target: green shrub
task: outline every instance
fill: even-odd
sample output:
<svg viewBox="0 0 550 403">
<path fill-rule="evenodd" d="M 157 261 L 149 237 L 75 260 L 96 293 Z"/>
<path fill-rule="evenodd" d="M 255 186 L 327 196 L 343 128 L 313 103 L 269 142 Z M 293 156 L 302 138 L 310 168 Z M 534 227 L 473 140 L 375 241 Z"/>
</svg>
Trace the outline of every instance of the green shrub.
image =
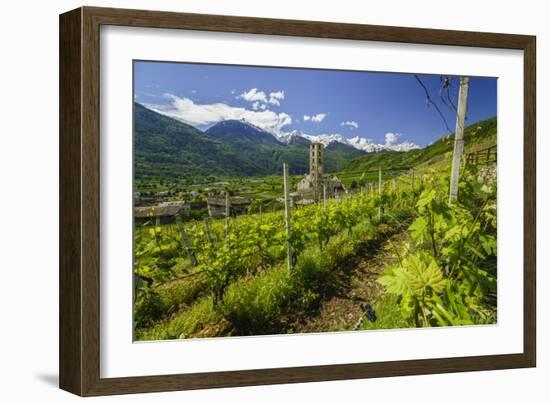
<svg viewBox="0 0 550 403">
<path fill-rule="evenodd" d="M 373 308 L 376 314 L 376 321 L 372 322 L 365 318 L 362 323 L 361 330 L 392 329 L 407 328 L 412 326 L 403 316 L 397 302 L 398 297 L 391 294 L 385 294 L 380 300 L 373 305 Z"/>
<path fill-rule="evenodd" d="M 153 322 L 160 319 L 166 310 L 166 306 L 158 293 L 148 289 L 144 289 L 139 293 L 134 305 L 134 323 L 135 329 L 142 328 L 148 326 Z"/>
<path fill-rule="evenodd" d="M 199 330 L 207 324 L 216 322 L 221 319 L 216 313 L 213 307 L 213 302 L 212 297 L 206 297 L 201 299 L 187 310 L 182 310 L 175 316 L 155 324 L 150 328 L 145 331 L 136 331 L 136 339 L 141 341 L 148 340 L 161 340 L 181 338 L 194 337 Z"/>
<path fill-rule="evenodd" d="M 300 294 L 308 294 L 304 302 L 311 300 L 326 286 L 326 282 L 332 267 L 331 260 L 328 256 L 328 252 L 322 252 L 317 248 L 312 248 L 306 250 L 298 259 L 296 264 L 292 269 L 292 275 L 294 283 Z"/>
<path fill-rule="evenodd" d="M 182 305 L 190 304 L 203 294 L 207 289 L 203 276 L 199 275 L 168 282 L 156 288 L 157 291 L 165 307 L 169 309 L 175 309 Z"/>
<path fill-rule="evenodd" d="M 254 277 L 245 277 L 230 285 L 225 294 L 223 302 L 217 308 L 221 314 L 232 324 L 238 334 L 244 335 L 249 334 L 264 334 L 270 330 L 270 322 L 284 313 L 294 294 L 292 280 L 285 264 L 276 268 L 260 273 Z"/>
</svg>

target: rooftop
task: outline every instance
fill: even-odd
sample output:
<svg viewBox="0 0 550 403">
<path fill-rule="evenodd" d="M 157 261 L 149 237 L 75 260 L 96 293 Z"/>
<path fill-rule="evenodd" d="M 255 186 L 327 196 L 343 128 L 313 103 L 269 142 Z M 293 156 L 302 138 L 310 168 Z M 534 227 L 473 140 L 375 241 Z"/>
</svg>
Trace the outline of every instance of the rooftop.
<svg viewBox="0 0 550 403">
<path fill-rule="evenodd" d="M 155 217 L 169 217 L 177 215 L 182 209 L 182 206 L 178 205 L 170 205 L 166 206 L 162 206 L 142 207 L 134 207 L 134 217 L 138 218 Z"/>
<path fill-rule="evenodd" d="M 245 198 L 239 196 L 235 196 L 233 197 L 229 197 L 229 204 L 232 205 L 247 205 L 251 203 L 251 199 Z M 206 202 L 210 205 L 214 205 L 225 206 L 226 202 L 226 201 L 225 197 L 217 197 L 213 198 L 208 198 Z"/>
</svg>

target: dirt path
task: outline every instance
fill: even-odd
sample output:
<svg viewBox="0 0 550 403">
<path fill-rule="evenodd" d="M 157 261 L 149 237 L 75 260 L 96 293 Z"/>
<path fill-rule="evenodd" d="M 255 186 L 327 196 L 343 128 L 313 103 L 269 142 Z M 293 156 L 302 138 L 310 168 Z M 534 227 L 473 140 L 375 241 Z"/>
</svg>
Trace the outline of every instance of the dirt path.
<svg viewBox="0 0 550 403">
<path fill-rule="evenodd" d="M 395 259 L 392 255 L 391 242 L 397 244 L 407 236 L 405 231 L 394 235 L 387 240 L 372 246 L 363 255 L 353 258 L 343 269 L 339 270 L 330 291 L 321 301 L 317 309 L 303 313 L 289 321 L 288 326 L 296 333 L 336 331 L 351 330 L 364 313 L 361 305 L 367 302 L 373 304 L 383 294 L 383 287 L 375 281 L 388 265 L 395 263 Z"/>
</svg>

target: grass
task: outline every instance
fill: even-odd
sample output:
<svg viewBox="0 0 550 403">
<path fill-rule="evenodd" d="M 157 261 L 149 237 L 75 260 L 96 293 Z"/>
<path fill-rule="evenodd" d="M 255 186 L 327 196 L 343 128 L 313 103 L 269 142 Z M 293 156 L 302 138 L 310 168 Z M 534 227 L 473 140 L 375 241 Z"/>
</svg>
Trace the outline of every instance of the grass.
<svg viewBox="0 0 550 403">
<path fill-rule="evenodd" d="M 167 282 L 157 287 L 156 290 L 159 295 L 164 306 L 171 307 L 177 307 L 190 304 L 197 299 L 200 295 L 204 293 L 205 287 L 204 277 L 199 274 Z"/>
<path fill-rule="evenodd" d="M 230 322 L 236 333 L 240 335 L 269 333 L 272 328 L 271 322 L 284 313 L 296 294 L 296 289 L 291 274 L 285 264 L 264 272 L 259 275 L 242 279 L 232 284 L 228 289 L 219 310 L 224 318 Z"/>
<path fill-rule="evenodd" d="M 266 270 L 240 278 L 229 286 L 221 303 L 215 306 L 211 296 L 203 296 L 190 306 L 182 306 L 178 312 L 167 318 L 158 321 L 149 328 L 136 332 L 136 340 L 153 340 L 220 336 L 225 335 L 250 335 L 286 333 L 286 329 L 278 320 L 294 310 L 307 309 L 317 303 L 331 286 L 330 275 L 346 266 L 346 261 L 355 255 L 370 242 L 376 240 L 381 228 L 366 220 L 354 226 L 351 235 L 346 229 L 333 237 L 322 251 L 317 245 L 307 247 L 299 257 L 294 267 L 289 271 L 285 262 Z M 185 282 L 158 287 L 164 303 L 184 303 L 191 298 L 192 292 L 185 289 Z M 401 217 L 404 213 L 400 211 L 397 216 Z"/>
<path fill-rule="evenodd" d="M 379 301 L 373 304 L 373 307 L 377 317 L 375 322 L 372 322 L 365 318 L 360 329 L 361 330 L 371 330 L 407 328 L 411 326 L 402 315 L 397 302 L 397 297 L 390 294 L 384 294 Z"/>
<path fill-rule="evenodd" d="M 219 321 L 221 318 L 214 309 L 213 300 L 211 296 L 207 296 L 200 299 L 187 310 L 182 310 L 169 319 L 158 323 L 146 330 L 141 330 L 136 332 L 136 339 L 140 341 L 153 340 L 164 340 L 181 338 L 185 338 L 196 334 L 199 330 L 203 329 L 205 325 Z"/>
</svg>

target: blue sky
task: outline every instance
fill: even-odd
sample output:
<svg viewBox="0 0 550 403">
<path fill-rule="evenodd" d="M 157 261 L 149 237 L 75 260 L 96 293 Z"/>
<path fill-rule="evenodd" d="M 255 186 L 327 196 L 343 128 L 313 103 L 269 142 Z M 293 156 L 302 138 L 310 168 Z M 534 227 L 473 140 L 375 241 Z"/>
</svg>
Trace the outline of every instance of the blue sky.
<svg viewBox="0 0 550 403">
<path fill-rule="evenodd" d="M 448 133 L 442 120 L 433 106 L 427 104 L 424 91 L 413 75 L 407 74 L 276 68 L 139 61 L 134 64 L 135 101 L 153 109 L 191 124 L 201 129 L 205 129 L 217 121 L 232 118 L 243 118 L 259 126 L 274 132 L 286 133 L 296 129 L 312 135 L 329 134 L 339 134 L 346 138 L 364 137 L 381 144 L 388 140 L 388 134 L 393 135 L 393 141 L 410 141 L 422 147 Z M 471 123 L 497 115 L 497 79 L 473 77 L 470 82 L 467 123 Z M 440 100 L 441 76 L 419 75 L 421 79 L 445 116 L 450 127 L 454 131 L 455 113 Z M 458 79 L 454 77 L 450 93 L 452 101 L 456 104 Z"/>
</svg>

